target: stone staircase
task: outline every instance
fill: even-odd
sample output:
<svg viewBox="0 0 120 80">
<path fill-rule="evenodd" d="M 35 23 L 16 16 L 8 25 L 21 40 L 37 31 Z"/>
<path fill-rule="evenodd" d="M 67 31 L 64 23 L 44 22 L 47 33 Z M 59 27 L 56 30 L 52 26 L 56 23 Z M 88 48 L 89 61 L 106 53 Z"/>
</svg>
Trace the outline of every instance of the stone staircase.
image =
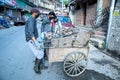
<svg viewBox="0 0 120 80">
<path fill-rule="evenodd" d="M 96 19 L 91 20 L 91 26 L 92 24 L 94 34 L 91 36 L 90 41 L 94 46 L 99 48 L 104 49 L 105 45 L 106 37 L 107 36 L 108 24 L 109 10 L 109 8 L 105 8 L 101 14 L 102 15 L 99 15 Z M 101 21 L 97 21 L 102 23 L 95 24 L 98 23 L 96 21 L 98 20 L 96 20 L 99 16 L 101 17 L 101 16 L 104 18 L 98 19 Z"/>
</svg>

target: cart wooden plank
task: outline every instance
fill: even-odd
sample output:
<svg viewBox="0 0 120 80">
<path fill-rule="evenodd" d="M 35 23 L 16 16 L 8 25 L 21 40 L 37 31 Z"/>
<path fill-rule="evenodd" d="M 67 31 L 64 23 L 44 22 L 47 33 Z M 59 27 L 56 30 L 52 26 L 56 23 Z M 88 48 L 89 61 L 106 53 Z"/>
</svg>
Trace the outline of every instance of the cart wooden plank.
<svg viewBox="0 0 120 80">
<path fill-rule="evenodd" d="M 55 48 L 49 49 L 49 53 L 48 57 L 49 61 L 48 59 L 49 63 L 56 62 L 60 62 L 64 61 L 65 58 L 69 53 L 77 51 L 80 52 L 84 53 L 87 57 L 89 50 L 89 48 L 87 47 L 83 47 L 85 48 Z"/>
</svg>

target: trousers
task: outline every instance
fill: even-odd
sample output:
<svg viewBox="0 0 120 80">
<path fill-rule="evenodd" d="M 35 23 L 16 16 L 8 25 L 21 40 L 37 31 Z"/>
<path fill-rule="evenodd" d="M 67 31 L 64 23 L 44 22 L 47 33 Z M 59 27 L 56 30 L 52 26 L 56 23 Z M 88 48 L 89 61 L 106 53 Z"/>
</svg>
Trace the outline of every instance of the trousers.
<svg viewBox="0 0 120 80">
<path fill-rule="evenodd" d="M 34 56 L 38 59 L 42 59 L 44 56 L 44 49 L 39 49 L 41 50 L 36 49 L 36 48 L 33 44 L 31 40 L 27 42 L 29 43 L 28 44 L 30 48 L 34 54 Z"/>
</svg>

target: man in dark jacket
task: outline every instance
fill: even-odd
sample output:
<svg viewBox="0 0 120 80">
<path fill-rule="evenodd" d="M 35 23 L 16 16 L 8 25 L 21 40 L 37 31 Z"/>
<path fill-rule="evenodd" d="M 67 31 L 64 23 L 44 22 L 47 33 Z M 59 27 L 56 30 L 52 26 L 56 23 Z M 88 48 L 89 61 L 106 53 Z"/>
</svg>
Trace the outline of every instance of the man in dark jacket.
<svg viewBox="0 0 120 80">
<path fill-rule="evenodd" d="M 35 63 L 34 69 L 36 73 L 41 73 L 41 69 L 40 64 L 44 55 L 44 52 L 40 50 L 41 48 L 41 46 L 37 40 L 38 36 L 38 33 L 36 20 L 39 16 L 40 13 L 38 9 L 35 8 L 31 10 L 31 17 L 27 19 L 29 20 L 26 21 L 25 29 L 25 33 L 26 41 L 27 41 L 29 46 L 33 52 L 36 58 Z"/>
</svg>

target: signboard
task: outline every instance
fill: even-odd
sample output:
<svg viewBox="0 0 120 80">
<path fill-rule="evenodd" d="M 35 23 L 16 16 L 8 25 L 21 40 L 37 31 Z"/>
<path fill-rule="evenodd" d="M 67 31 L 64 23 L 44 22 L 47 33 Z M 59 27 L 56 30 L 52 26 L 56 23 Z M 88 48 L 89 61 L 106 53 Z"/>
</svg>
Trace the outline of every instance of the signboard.
<svg viewBox="0 0 120 80">
<path fill-rule="evenodd" d="M 118 16 L 119 14 L 119 10 L 115 10 L 113 14 L 114 16 Z"/>
</svg>

